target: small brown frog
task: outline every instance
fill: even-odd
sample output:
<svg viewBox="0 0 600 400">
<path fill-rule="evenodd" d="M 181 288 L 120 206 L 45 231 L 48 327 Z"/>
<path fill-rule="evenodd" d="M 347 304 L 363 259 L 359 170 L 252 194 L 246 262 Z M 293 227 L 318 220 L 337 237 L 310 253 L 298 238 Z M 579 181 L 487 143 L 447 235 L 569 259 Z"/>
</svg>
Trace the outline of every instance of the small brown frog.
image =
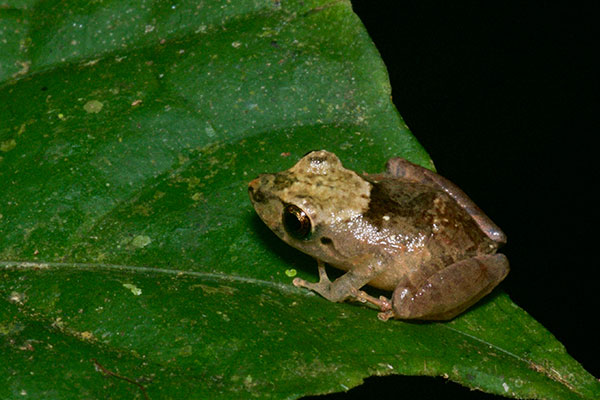
<svg viewBox="0 0 600 400">
<path fill-rule="evenodd" d="M 273 174 L 263 174 L 249 184 L 249 194 L 255 210 L 268 227 L 285 242 L 316 259 L 320 278 L 318 284 L 295 278 L 294 285 L 312 290 L 331 301 L 338 302 L 351 299 L 372 303 L 380 309 L 379 318 L 385 320 L 391 317 L 402 319 L 446 320 L 454 317 L 482 298 L 504 279 L 509 270 L 508 259 L 495 251 L 507 241 L 504 233 L 454 184 L 433 172 L 400 158 L 388 160 L 385 173 L 360 175 L 343 167 L 337 155 L 323 150 L 309 153 L 288 170 Z M 360 290 L 366 284 L 393 292 L 390 300 L 384 297 L 376 298 Z M 332 282 L 327 277 L 325 263 L 347 272 Z"/>
</svg>

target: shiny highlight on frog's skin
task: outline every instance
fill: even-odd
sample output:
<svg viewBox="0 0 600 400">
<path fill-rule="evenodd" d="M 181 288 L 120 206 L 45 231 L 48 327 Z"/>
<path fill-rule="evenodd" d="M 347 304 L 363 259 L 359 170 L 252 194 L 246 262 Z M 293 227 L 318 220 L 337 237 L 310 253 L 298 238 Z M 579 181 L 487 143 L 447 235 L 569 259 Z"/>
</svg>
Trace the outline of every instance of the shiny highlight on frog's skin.
<svg viewBox="0 0 600 400">
<path fill-rule="evenodd" d="M 315 291 L 331 301 L 357 300 L 370 302 L 380 309 L 380 318 L 451 319 L 491 291 L 508 274 L 508 263 L 504 255 L 494 253 L 506 239 L 501 230 L 456 186 L 437 174 L 399 158 L 389 160 L 384 174 L 361 176 L 343 167 L 337 156 L 326 151 L 310 152 L 288 170 L 273 174 L 263 174 L 249 184 L 249 195 L 256 211 L 269 228 L 288 244 L 314 257 L 318 262 L 320 281 L 312 284 L 296 277 L 293 284 Z M 375 298 L 360 290 L 366 284 L 394 292 L 391 299 Z M 325 263 L 348 272 L 332 282 L 327 278 Z M 301 235 L 296 232 L 295 216 L 304 217 Z M 294 215 L 285 215 L 292 209 Z"/>
<path fill-rule="evenodd" d="M 420 232 L 415 235 L 409 235 L 403 234 L 387 227 L 383 227 L 382 223 L 376 224 L 362 216 L 358 216 L 347 221 L 348 225 L 348 231 L 352 233 L 355 239 L 373 246 L 379 246 L 391 252 L 401 251 L 404 252 L 413 252 L 423 247 L 425 243 L 426 239 L 425 235 Z"/>
</svg>

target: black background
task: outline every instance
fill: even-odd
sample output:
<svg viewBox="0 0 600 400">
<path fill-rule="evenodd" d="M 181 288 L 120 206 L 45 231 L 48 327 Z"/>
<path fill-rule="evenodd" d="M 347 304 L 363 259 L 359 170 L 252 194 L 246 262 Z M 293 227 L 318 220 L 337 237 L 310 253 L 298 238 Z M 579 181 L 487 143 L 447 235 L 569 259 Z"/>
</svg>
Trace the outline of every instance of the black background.
<svg viewBox="0 0 600 400">
<path fill-rule="evenodd" d="M 572 3 L 449 1 L 390 1 L 352 0 L 353 8 L 365 25 L 389 71 L 394 103 L 417 139 L 428 151 L 440 173 L 459 185 L 508 235 L 508 244 L 501 250 L 511 261 L 511 272 L 501 287 L 516 304 L 523 308 L 551 332 L 565 345 L 569 353 L 596 377 L 600 376 L 598 353 L 599 281 L 596 277 L 599 222 L 598 170 L 595 115 L 598 111 L 598 70 L 591 62 L 600 47 L 592 44 L 600 38 L 591 28 L 600 15 Z M 366 383 L 346 393 L 317 397 L 323 399 L 386 398 L 449 398 L 476 399 L 497 397 L 467 389 L 439 378 L 393 376 L 367 379 Z"/>
</svg>

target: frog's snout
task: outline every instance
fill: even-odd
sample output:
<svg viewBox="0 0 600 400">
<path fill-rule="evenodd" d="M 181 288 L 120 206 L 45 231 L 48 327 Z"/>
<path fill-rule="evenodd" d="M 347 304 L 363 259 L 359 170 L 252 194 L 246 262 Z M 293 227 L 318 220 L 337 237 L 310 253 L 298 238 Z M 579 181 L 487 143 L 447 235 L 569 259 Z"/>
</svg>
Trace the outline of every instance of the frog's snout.
<svg viewBox="0 0 600 400">
<path fill-rule="evenodd" d="M 263 193 L 259 190 L 259 179 L 261 178 L 256 178 L 249 183 L 248 188 L 249 195 L 253 203 L 260 203 L 264 201 L 265 197 Z"/>
<path fill-rule="evenodd" d="M 256 178 L 250 182 L 248 187 L 249 191 L 250 192 L 251 192 L 255 191 L 258 186 L 258 184 L 259 178 Z"/>
</svg>

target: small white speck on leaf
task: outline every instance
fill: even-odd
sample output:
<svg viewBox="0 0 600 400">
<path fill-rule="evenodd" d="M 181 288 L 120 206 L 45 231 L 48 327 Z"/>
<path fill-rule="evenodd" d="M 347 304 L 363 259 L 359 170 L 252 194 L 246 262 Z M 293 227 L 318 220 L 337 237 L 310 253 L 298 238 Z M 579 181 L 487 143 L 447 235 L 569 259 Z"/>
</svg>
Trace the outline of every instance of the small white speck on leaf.
<svg viewBox="0 0 600 400">
<path fill-rule="evenodd" d="M 229 322 L 230 321 L 230 317 L 226 314 L 220 311 L 217 311 L 216 314 L 220 315 L 223 319 L 225 322 Z"/>
<path fill-rule="evenodd" d="M 5 152 L 7 152 L 15 148 L 17 144 L 16 140 L 14 139 L 9 139 L 0 143 L 0 151 Z"/>
<path fill-rule="evenodd" d="M 213 125 L 208 124 L 205 128 L 205 131 L 206 135 L 210 137 L 214 137 L 216 133 L 215 129 L 211 126 Z"/>
<path fill-rule="evenodd" d="M 9 300 L 11 303 L 22 304 L 23 304 L 26 298 L 26 294 L 14 291 L 10 293 Z"/>
<path fill-rule="evenodd" d="M 504 389 L 505 392 L 508 392 L 509 391 L 509 387 L 507 383 L 505 381 L 502 385 Z"/>
<path fill-rule="evenodd" d="M 198 192 L 197 192 L 193 195 L 191 196 L 192 200 L 197 201 L 195 202 L 201 201 L 204 197 L 202 193 Z"/>
<path fill-rule="evenodd" d="M 141 289 L 134 285 L 132 284 L 126 283 L 122 286 L 130 290 L 133 295 L 138 296 L 142 294 L 142 289 Z"/>
<path fill-rule="evenodd" d="M 80 337 L 85 340 L 90 340 L 94 338 L 93 333 L 88 331 L 83 331 L 85 332 L 81 332 Z"/>
<path fill-rule="evenodd" d="M 90 100 L 83 106 L 84 110 L 88 113 L 98 113 L 102 110 L 103 106 L 103 103 L 97 100 Z"/>
<path fill-rule="evenodd" d="M 139 235 L 135 237 L 134 237 L 131 243 L 132 243 L 133 246 L 138 248 L 142 248 L 146 246 L 152 242 L 150 241 L 152 241 L 150 237 L 145 235 Z"/>
<path fill-rule="evenodd" d="M 31 65 L 31 61 L 20 61 L 20 60 L 15 62 L 15 66 L 16 64 L 22 68 L 11 76 L 14 78 L 20 75 L 24 75 L 28 73 Z"/>
<path fill-rule="evenodd" d="M 395 369 L 394 368 L 391 364 L 383 363 L 379 363 L 378 366 L 391 370 Z"/>
</svg>

